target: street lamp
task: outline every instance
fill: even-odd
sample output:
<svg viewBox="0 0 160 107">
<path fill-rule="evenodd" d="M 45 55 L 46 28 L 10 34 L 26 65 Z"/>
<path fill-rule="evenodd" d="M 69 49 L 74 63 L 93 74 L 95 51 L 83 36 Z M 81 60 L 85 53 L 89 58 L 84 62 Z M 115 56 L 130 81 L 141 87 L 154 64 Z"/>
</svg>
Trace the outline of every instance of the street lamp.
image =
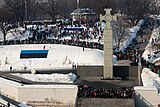
<svg viewBox="0 0 160 107">
<path fill-rule="evenodd" d="M 77 8 L 79 8 L 79 0 L 77 0 Z"/>
<path fill-rule="evenodd" d="M 25 19 L 27 22 L 27 4 L 26 0 L 25 1 Z"/>
</svg>

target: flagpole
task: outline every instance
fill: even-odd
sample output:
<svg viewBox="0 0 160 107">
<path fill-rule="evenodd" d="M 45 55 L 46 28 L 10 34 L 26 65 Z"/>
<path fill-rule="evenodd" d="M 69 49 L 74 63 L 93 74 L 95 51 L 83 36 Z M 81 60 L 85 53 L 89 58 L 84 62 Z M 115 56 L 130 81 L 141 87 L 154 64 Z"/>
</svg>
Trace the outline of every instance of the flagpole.
<svg viewBox="0 0 160 107">
<path fill-rule="evenodd" d="M 26 0 L 25 1 L 25 19 L 27 22 L 27 4 Z"/>
<path fill-rule="evenodd" d="M 79 8 L 79 0 L 77 0 L 77 8 Z"/>
</svg>

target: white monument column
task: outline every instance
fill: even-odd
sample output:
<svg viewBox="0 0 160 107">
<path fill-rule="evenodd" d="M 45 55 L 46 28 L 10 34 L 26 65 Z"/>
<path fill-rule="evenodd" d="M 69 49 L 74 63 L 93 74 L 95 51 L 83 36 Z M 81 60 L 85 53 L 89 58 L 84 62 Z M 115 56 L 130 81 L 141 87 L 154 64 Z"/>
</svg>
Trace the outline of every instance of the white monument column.
<svg viewBox="0 0 160 107">
<path fill-rule="evenodd" d="M 100 15 L 100 21 L 104 20 L 106 23 L 106 25 L 104 29 L 104 62 L 103 77 L 106 78 L 112 78 L 113 76 L 113 34 L 112 36 L 113 32 L 111 25 L 111 21 L 114 19 L 116 19 L 116 17 L 111 15 L 111 13 L 112 9 L 105 9 L 106 13 L 105 15 Z"/>
</svg>

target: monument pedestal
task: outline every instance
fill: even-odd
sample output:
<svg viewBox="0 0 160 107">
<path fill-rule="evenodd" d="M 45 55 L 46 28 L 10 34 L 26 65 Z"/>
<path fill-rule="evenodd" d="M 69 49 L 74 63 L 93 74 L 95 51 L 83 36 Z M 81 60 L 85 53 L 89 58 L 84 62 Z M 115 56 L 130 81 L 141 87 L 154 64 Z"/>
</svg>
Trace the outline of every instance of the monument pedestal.
<svg viewBox="0 0 160 107">
<path fill-rule="evenodd" d="M 113 75 L 113 32 L 111 22 L 112 20 L 116 20 L 116 16 L 111 15 L 111 13 L 112 9 L 105 9 L 106 13 L 105 15 L 100 15 L 100 20 L 101 22 L 104 21 L 106 22 L 106 25 L 104 29 L 104 62 L 103 77 L 100 79 L 109 80 L 116 80 L 121 78 L 114 78 Z"/>
<path fill-rule="evenodd" d="M 100 15 L 100 20 L 101 22 L 104 21 L 106 22 L 106 25 L 104 29 L 104 62 L 103 77 L 106 78 L 112 78 L 113 76 L 113 39 L 112 35 L 113 33 L 111 25 L 111 21 L 113 20 L 113 16 L 111 14 L 112 9 L 105 9 L 106 13 L 105 15 Z"/>
<path fill-rule="evenodd" d="M 103 74 L 104 78 L 109 78 L 107 77 L 112 78 L 113 76 L 113 44 L 112 46 L 113 42 L 112 33 L 112 28 L 105 28 L 104 33 L 105 34 L 104 37 L 104 72 L 103 70 L 104 73 Z"/>
</svg>

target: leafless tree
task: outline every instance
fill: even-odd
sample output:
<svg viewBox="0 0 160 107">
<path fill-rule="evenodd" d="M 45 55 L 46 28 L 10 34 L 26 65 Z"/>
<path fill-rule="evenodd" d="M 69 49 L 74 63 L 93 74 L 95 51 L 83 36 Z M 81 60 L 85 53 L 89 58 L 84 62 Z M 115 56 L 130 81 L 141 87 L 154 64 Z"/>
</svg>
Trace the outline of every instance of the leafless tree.
<svg viewBox="0 0 160 107">
<path fill-rule="evenodd" d="M 38 9 L 37 2 L 34 0 L 26 0 L 26 4 L 27 14 L 26 12 L 27 16 L 27 20 L 30 21 L 36 20 L 37 13 L 39 12 Z"/>
<path fill-rule="evenodd" d="M 105 13 L 104 10 L 104 8 L 106 8 L 110 7 L 109 4 L 110 6 L 109 1 L 110 0 L 80 0 L 80 7 L 85 8 L 89 8 L 93 9 L 93 12 L 94 10 L 97 14 L 101 14 Z"/>
<path fill-rule="evenodd" d="M 8 9 L 14 13 L 18 22 L 20 21 L 23 22 L 25 17 L 25 0 L 4 0 L 6 5 L 7 7 L 8 5 Z"/>
<path fill-rule="evenodd" d="M 13 21 L 14 21 L 14 17 L 13 13 L 8 10 L 7 8 L 3 7 L 0 8 L 0 14 L 1 12 L 0 17 L 0 31 L 2 32 L 4 41 L 6 41 L 6 35 L 9 29 L 7 28 L 9 27 L 8 24 L 9 23 Z"/>
<path fill-rule="evenodd" d="M 63 17 L 64 18 L 70 18 L 70 13 L 72 13 L 76 8 L 76 0 L 59 0 L 59 4 L 58 8 L 57 6 L 59 15 Z"/>
<path fill-rule="evenodd" d="M 57 8 L 59 5 L 59 0 L 47 0 L 44 2 L 39 4 L 39 5 L 41 9 L 44 13 L 45 14 L 49 15 L 52 19 L 53 20 L 55 20 L 57 13 L 58 15 Z"/>
<path fill-rule="evenodd" d="M 138 21 L 142 18 L 148 13 L 149 13 L 150 8 L 152 5 L 151 3 L 153 2 L 150 0 L 120 0 L 118 1 L 119 5 L 118 7 L 121 13 L 121 14 L 125 14 L 132 23 L 133 25 L 137 24 Z"/>
<path fill-rule="evenodd" d="M 0 22 L 0 29 L 3 35 L 3 40 L 5 43 L 6 40 L 7 28 L 6 24 L 2 22 Z"/>
<path fill-rule="evenodd" d="M 116 47 L 118 49 L 119 49 L 121 44 L 120 44 L 124 38 L 124 37 L 130 35 L 128 33 L 130 32 L 127 32 L 127 28 L 131 27 L 129 26 L 131 25 L 127 22 L 125 21 L 127 20 L 123 20 L 125 19 L 121 16 L 122 17 L 118 17 L 117 20 L 113 25 L 113 31 L 115 39 Z"/>
</svg>

